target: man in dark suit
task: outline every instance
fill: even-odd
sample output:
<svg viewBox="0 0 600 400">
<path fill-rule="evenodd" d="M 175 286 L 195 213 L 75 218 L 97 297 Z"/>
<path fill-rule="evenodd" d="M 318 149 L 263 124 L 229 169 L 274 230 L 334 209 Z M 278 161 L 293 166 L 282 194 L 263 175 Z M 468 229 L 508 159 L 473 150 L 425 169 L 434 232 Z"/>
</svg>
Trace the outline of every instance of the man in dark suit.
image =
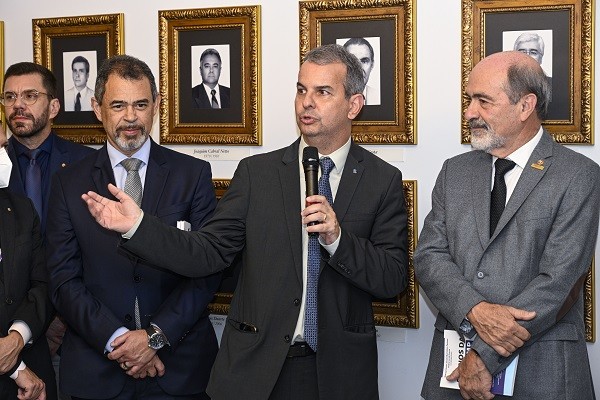
<svg viewBox="0 0 600 400">
<path fill-rule="evenodd" d="M 83 196 L 96 220 L 105 227 L 127 233 L 121 248 L 178 273 L 191 276 L 203 276 L 226 268 L 238 253 L 242 254 L 243 265 L 207 392 L 215 400 L 240 398 L 253 400 L 276 399 L 378 399 L 376 335 L 371 304 L 372 296 L 387 298 L 402 292 L 407 282 L 407 223 L 400 171 L 351 142 L 351 123 L 363 106 L 364 77 L 359 61 L 341 46 L 327 45 L 310 50 L 300 68 L 295 105 L 298 125 L 303 136 L 289 147 L 241 160 L 230 186 L 218 205 L 214 216 L 200 232 L 180 233 L 140 210 L 126 194 L 111 185 L 110 189 L 120 203 L 91 192 Z M 329 166 L 322 173 L 323 194 L 306 197 L 304 193 L 303 151 L 309 145 L 317 148 L 324 166 Z M 315 257 L 317 276 L 312 268 Z M 332 194 L 332 205 L 326 198 Z"/>
<path fill-rule="evenodd" d="M 206 308 L 218 286 L 220 277 L 216 275 L 203 279 L 188 279 L 126 254 L 117 248 L 121 235 L 108 232 L 94 222 L 80 198 L 81 193 L 91 189 L 106 192 L 107 183 L 113 183 L 137 195 L 142 208 L 149 215 L 154 215 L 168 225 L 197 230 L 212 213 L 216 202 L 208 163 L 161 147 L 149 139 L 153 119 L 159 107 L 160 100 L 152 72 L 146 64 L 130 56 L 116 56 L 104 61 L 98 71 L 93 109 L 107 132 L 107 144 L 96 153 L 80 161 L 75 168 L 66 169 L 56 174 L 51 189 L 47 236 L 48 256 L 52 299 L 69 327 L 63 343 L 60 376 L 60 389 L 75 398 L 90 399 L 205 399 L 204 391 L 217 349 L 217 342 Z"/>
<path fill-rule="evenodd" d="M 6 152 L 6 135 L 0 125 L 0 296 L 5 300 L 0 305 L 0 399 L 16 399 L 18 394 L 20 399 L 56 399 L 56 386 L 47 342 L 44 337 L 44 332 L 54 313 L 47 291 L 47 281 L 43 248 L 38 217 L 31 201 L 25 197 L 12 193 L 6 189 L 10 178 L 12 164 Z M 49 394 L 46 398 L 46 389 Z"/>
<path fill-rule="evenodd" d="M 595 399 L 586 346 L 582 287 L 592 260 L 598 229 L 600 194 L 600 167 L 590 159 L 556 143 L 541 126 L 547 110 L 550 88 L 542 69 L 534 59 L 515 51 L 494 54 L 482 60 L 471 72 L 465 92 L 472 100 L 464 115 L 470 124 L 473 150 L 445 161 L 433 191 L 432 210 L 425 220 L 415 255 L 415 270 L 420 284 L 438 312 L 428 368 L 421 395 L 428 400 L 469 399 L 491 399 L 492 376 L 502 370 L 518 356 L 513 400 L 547 399 Z M 447 381 L 458 381 L 459 390 L 440 388 L 444 359 L 444 335 L 457 334 L 473 340 L 471 350 L 462 360 L 456 370 L 448 372 Z"/>
<path fill-rule="evenodd" d="M 57 82 L 51 71 L 41 65 L 29 62 L 20 62 L 10 66 L 4 76 L 4 93 L 9 100 L 4 102 L 6 119 L 12 135 L 8 142 L 7 152 L 13 165 L 9 186 L 10 191 L 28 196 L 33 200 L 41 221 L 41 233 L 44 238 L 48 209 L 48 199 L 51 177 L 55 172 L 81 159 L 94 151 L 94 149 L 62 139 L 52 131 L 52 123 L 60 108 L 60 103 L 57 97 Z M 59 318 L 55 318 L 46 334 L 57 373 L 59 358 L 56 353 L 61 343 L 65 328 Z M 26 181 L 27 174 L 31 172 L 36 167 L 39 174 L 34 174 L 37 178 Z M 36 154 L 35 167 L 30 165 L 32 152 Z M 48 389 L 56 385 L 47 385 Z"/>
<path fill-rule="evenodd" d="M 218 84 L 221 72 L 222 63 L 220 55 L 216 49 L 208 48 L 202 54 L 200 60 L 200 72 L 202 79 L 202 83 L 193 87 L 192 92 L 193 106 L 196 108 L 213 109 L 224 108 L 230 108 L 230 88 L 222 85 Z"/>
</svg>

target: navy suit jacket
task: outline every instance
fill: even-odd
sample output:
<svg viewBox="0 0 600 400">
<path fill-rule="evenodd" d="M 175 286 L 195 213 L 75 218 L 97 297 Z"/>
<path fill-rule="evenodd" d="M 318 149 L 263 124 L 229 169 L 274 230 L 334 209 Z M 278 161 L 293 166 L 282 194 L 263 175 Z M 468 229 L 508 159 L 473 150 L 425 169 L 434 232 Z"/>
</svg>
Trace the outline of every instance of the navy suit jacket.
<svg viewBox="0 0 600 400">
<path fill-rule="evenodd" d="M 62 169 L 92 153 L 96 150 L 61 138 L 51 131 L 50 137 L 53 142 L 48 166 L 50 174 L 41 175 L 46 178 L 42 183 L 42 199 L 43 209 L 41 219 L 41 231 L 44 235 L 46 224 L 48 206 L 47 208 L 51 177 L 54 173 Z M 8 141 L 7 152 L 12 162 L 13 166 L 9 183 L 9 191 L 16 193 L 26 195 L 22 176 L 20 171 L 14 144 L 16 140 L 13 135 Z"/>
<path fill-rule="evenodd" d="M 48 400 L 56 399 L 56 390 L 54 372 L 50 359 L 50 354 L 44 333 L 54 313 L 48 294 L 46 269 L 38 216 L 32 203 L 28 198 L 12 193 L 6 189 L 0 189 L 0 240 L 2 251 L 2 280 L 0 284 L 0 296 L 4 301 L 0 302 L 0 328 L 1 336 L 5 336 L 14 319 L 24 321 L 30 328 L 32 335 L 32 343 L 25 346 L 20 355 L 27 366 L 45 382 Z M 17 387 L 9 375 L 0 375 L 0 392 L 4 398 L 16 398 Z"/>
<path fill-rule="evenodd" d="M 157 381 L 164 391 L 173 395 L 191 395 L 204 391 L 217 350 L 217 341 L 206 309 L 218 287 L 220 276 L 214 275 L 205 279 L 191 279 L 157 268 L 153 264 L 128 255 L 117 248 L 121 238 L 120 234 L 103 229 L 94 221 L 80 195 L 91 190 L 110 197 L 107 186 L 115 181 L 107 150 L 105 146 L 96 153 L 87 157 L 75 166 L 56 173 L 52 185 L 49 206 L 53 211 L 48 217 L 47 239 L 48 263 L 52 301 L 69 326 L 62 347 L 60 371 L 60 386 L 62 391 L 73 396 L 87 398 L 112 398 L 121 391 L 128 378 L 116 362 L 105 357 L 104 348 L 111 335 L 122 325 L 134 331 L 134 301 L 138 298 L 143 327 L 155 322 L 166 335 L 171 344 L 158 351 L 158 355 L 165 365 L 167 373 Z M 165 148 L 152 142 L 145 180 L 142 208 L 146 214 L 155 216 L 168 225 L 175 227 L 178 221 L 187 220 L 196 231 L 212 213 L 216 203 L 209 163 Z"/>
<path fill-rule="evenodd" d="M 200 85 L 195 86 L 192 90 L 193 106 L 196 108 L 206 108 L 210 109 L 212 106 L 211 101 L 208 96 L 201 83 Z M 221 108 L 231 108 L 230 99 L 230 88 L 219 84 L 220 101 L 219 102 Z"/>
</svg>

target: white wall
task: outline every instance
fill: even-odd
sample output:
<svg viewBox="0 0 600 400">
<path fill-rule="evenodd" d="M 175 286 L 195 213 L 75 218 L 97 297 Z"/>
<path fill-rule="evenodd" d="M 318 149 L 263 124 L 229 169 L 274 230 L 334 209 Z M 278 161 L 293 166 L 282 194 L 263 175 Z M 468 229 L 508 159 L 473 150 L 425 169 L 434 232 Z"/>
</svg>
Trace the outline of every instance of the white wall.
<svg viewBox="0 0 600 400">
<path fill-rule="evenodd" d="M 63 0 L 46 1 L 38 0 L 20 0 L 16 6 L 14 2 L 0 2 L 0 20 L 5 21 L 5 64 L 33 60 L 31 18 L 39 18 L 90 15 L 123 12 L 125 16 L 125 52 L 147 61 L 158 80 L 158 10 L 262 4 L 262 92 L 263 146 L 246 148 L 252 154 L 268 151 L 285 146 L 297 137 L 293 108 L 293 102 L 299 59 L 297 48 L 299 41 L 298 0 L 270 0 L 256 1 L 234 0 L 207 0 L 202 2 L 189 0 L 160 1 L 156 0 L 113 0 L 78 2 Z M 418 145 L 393 147 L 403 154 L 404 162 L 393 163 L 403 171 L 404 179 L 416 179 L 418 183 L 418 223 L 419 229 L 430 207 L 430 195 L 435 179 L 444 159 L 470 149 L 460 144 L 461 96 L 460 89 L 461 26 L 460 1 L 418 0 L 417 9 L 417 129 Z M 421 294 L 420 303 L 420 330 L 406 330 L 406 341 L 402 343 L 380 342 L 380 390 L 382 400 L 403 399 L 418 399 L 426 365 L 433 328 L 434 310 Z M 214 178 L 231 178 L 238 162 L 231 161 L 212 162 Z M 600 343 L 588 345 L 596 385 L 600 385 Z M 573 148 L 600 162 L 599 146 L 573 146 Z M 198 146 L 171 146 L 176 149 L 189 152 Z M 156 122 L 152 135 L 158 142 L 158 127 Z M 596 258 L 600 260 L 600 253 L 597 248 Z M 600 302 L 596 299 L 596 309 Z"/>
</svg>

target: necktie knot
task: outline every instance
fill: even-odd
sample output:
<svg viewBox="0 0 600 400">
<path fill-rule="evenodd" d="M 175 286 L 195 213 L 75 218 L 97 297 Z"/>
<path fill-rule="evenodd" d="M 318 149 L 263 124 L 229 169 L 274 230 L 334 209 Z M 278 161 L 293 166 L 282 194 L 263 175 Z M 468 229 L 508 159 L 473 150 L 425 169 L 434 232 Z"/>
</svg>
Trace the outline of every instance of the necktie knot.
<svg viewBox="0 0 600 400">
<path fill-rule="evenodd" d="M 320 163 L 322 171 L 322 175 L 327 176 L 329 176 L 330 173 L 335 166 L 335 165 L 332 159 L 328 157 L 324 157 L 320 159 Z"/>
<path fill-rule="evenodd" d="M 495 175 L 496 179 L 499 177 L 503 177 L 506 173 L 513 169 L 516 164 L 512 161 L 511 160 L 498 158 L 495 163 Z"/>
<path fill-rule="evenodd" d="M 35 164 L 35 162 L 37 159 L 39 155 L 42 150 L 39 148 L 35 148 L 37 149 L 29 149 L 24 152 L 24 153 L 29 160 Z"/>
<path fill-rule="evenodd" d="M 214 95 L 216 94 L 216 90 L 214 89 L 211 90 L 211 95 L 215 96 Z"/>
<path fill-rule="evenodd" d="M 128 158 L 121 161 L 121 165 L 124 167 L 127 172 L 134 171 L 139 171 L 139 170 L 141 166 L 142 162 L 140 159 L 134 158 Z"/>
</svg>

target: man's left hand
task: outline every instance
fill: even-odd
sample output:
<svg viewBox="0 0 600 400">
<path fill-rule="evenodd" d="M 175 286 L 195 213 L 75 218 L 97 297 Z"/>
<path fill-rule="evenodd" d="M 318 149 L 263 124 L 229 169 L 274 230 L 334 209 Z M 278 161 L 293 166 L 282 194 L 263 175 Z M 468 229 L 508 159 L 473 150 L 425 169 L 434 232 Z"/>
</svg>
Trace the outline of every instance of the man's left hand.
<svg viewBox="0 0 600 400">
<path fill-rule="evenodd" d="M 458 367 L 446 378 L 450 381 L 458 381 L 461 395 L 465 399 L 480 399 L 489 400 L 495 397 L 491 392 L 492 381 L 492 377 L 485 365 L 477 353 L 472 348 L 467 354 L 460 363 Z"/>
<path fill-rule="evenodd" d="M 118 362 L 120 366 L 127 374 L 132 376 L 136 374 L 155 356 L 156 352 L 148 346 L 148 336 L 145 330 L 141 329 L 139 330 L 129 331 L 115 339 L 110 345 L 115 349 L 108 354 L 108 358 Z"/>
<path fill-rule="evenodd" d="M 340 234 L 340 227 L 333 209 L 324 196 L 320 195 L 315 195 L 305 198 L 308 205 L 302 212 L 302 223 L 307 224 L 311 222 L 319 222 L 312 226 L 307 226 L 307 232 L 311 233 L 315 232 L 319 233 L 321 240 L 328 245 L 336 241 Z"/>
<path fill-rule="evenodd" d="M 17 398 L 20 400 L 46 400 L 45 384 L 35 373 L 28 368 L 24 368 L 26 369 L 19 371 L 15 382 L 18 387 Z"/>
<path fill-rule="evenodd" d="M 10 331 L 8 336 L 0 338 L 0 374 L 4 374 L 10 370 L 16 363 L 19 355 L 24 346 L 24 342 L 21 334 L 16 331 Z"/>
</svg>

